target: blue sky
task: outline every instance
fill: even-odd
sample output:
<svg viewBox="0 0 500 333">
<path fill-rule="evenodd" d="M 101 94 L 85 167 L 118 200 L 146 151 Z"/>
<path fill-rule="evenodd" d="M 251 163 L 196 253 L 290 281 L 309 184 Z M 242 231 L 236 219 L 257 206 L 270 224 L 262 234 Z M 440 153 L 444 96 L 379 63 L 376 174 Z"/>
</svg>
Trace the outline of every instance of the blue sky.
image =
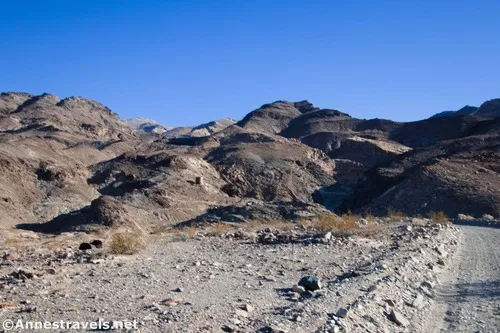
<svg viewBox="0 0 500 333">
<path fill-rule="evenodd" d="M 422 0 L 391 1 L 379 0 L 323 1 L 223 0 L 201 1 L 153 0 L 131 1 L 10 1 L 0 0 L 0 34 L 2 42 L 0 57 L 0 91 L 24 91 L 36 94 L 47 92 L 63 97 L 77 95 L 95 99 L 107 105 L 123 118 L 145 116 L 170 126 L 197 124 L 222 117 L 241 118 L 250 111 L 265 103 L 281 99 L 293 101 L 307 99 L 319 107 L 334 108 L 361 118 L 386 118 L 404 121 L 420 119 L 440 111 L 459 108 L 466 104 L 478 105 L 488 99 L 500 97 L 500 1 Z"/>
</svg>

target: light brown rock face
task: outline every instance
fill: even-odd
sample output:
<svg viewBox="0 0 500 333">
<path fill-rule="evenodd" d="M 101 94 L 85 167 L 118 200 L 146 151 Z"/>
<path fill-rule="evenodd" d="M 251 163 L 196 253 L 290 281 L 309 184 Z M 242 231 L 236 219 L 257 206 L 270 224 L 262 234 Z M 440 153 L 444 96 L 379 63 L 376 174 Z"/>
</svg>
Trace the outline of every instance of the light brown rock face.
<svg viewBox="0 0 500 333">
<path fill-rule="evenodd" d="M 363 120 L 333 109 L 321 109 L 306 101 L 293 103 L 280 101 L 264 105 L 236 124 L 231 119 L 194 126 L 177 138 L 135 131 L 104 105 L 82 97 L 61 98 L 48 94 L 34 96 L 24 93 L 2 93 L 0 99 L 0 186 L 4 190 L 0 196 L 0 209 L 4 225 L 47 222 L 51 230 L 81 228 L 91 224 L 99 226 L 121 225 L 148 228 L 158 222 L 169 224 L 189 221 L 204 216 L 215 207 L 224 215 L 232 215 L 285 217 L 307 215 L 322 211 L 316 204 L 332 209 L 341 209 L 385 214 L 388 208 L 412 214 L 426 214 L 429 210 L 442 211 L 452 215 L 457 213 L 498 215 L 500 198 L 498 175 L 500 171 L 498 151 L 500 127 L 498 119 L 475 116 L 457 116 L 445 121 L 439 118 L 404 124 L 381 119 Z M 253 199 L 263 201 L 253 210 L 239 209 Z M 482 106 L 482 110 L 496 110 L 497 100 L 492 100 Z M 203 182 L 196 185 L 196 178 L 203 178 Z"/>
<path fill-rule="evenodd" d="M 236 145 L 224 146 L 216 149 L 206 157 L 207 161 L 214 165 L 228 182 L 225 191 L 231 195 L 250 197 L 266 200 L 297 200 L 307 202 L 312 202 L 312 194 L 317 187 L 325 186 L 334 182 L 333 175 L 334 163 L 319 151 L 301 144 L 283 140 L 282 142 L 264 143 L 251 143 Z"/>
</svg>

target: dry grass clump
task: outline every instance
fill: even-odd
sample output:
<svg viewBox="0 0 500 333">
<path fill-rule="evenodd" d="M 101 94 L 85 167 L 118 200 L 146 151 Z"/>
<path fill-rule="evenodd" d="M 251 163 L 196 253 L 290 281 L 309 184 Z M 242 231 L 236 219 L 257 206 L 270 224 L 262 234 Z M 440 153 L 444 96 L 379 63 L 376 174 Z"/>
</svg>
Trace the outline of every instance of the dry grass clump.
<svg viewBox="0 0 500 333">
<path fill-rule="evenodd" d="M 372 225 L 376 224 L 377 220 L 375 216 L 371 214 L 368 214 L 364 217 L 368 224 L 368 225 Z"/>
<path fill-rule="evenodd" d="M 169 226 L 166 224 L 156 224 L 152 226 L 150 233 L 152 235 L 158 235 L 167 233 L 169 229 Z"/>
<path fill-rule="evenodd" d="M 215 223 L 211 225 L 209 229 L 208 235 L 211 236 L 215 237 L 224 235 L 228 233 L 231 229 L 231 226 L 225 223 Z"/>
<path fill-rule="evenodd" d="M 313 226 L 313 222 L 310 220 L 304 219 L 302 219 L 297 222 L 297 227 L 298 227 L 302 229 L 308 229 L 312 227 Z"/>
<path fill-rule="evenodd" d="M 243 229 L 254 231 L 258 229 L 267 228 L 267 227 L 276 229 L 284 231 L 291 231 L 297 224 L 293 222 L 285 220 L 275 219 L 277 220 L 270 220 L 266 221 L 260 220 L 252 220 L 243 224 Z"/>
<path fill-rule="evenodd" d="M 111 236 L 111 240 L 110 247 L 112 253 L 117 254 L 125 254 L 129 255 L 137 253 L 140 250 L 144 248 L 144 244 L 143 244 L 141 235 L 136 232 L 119 232 L 121 233 L 116 233 Z"/>
<path fill-rule="evenodd" d="M 166 233 L 169 238 L 167 239 L 170 241 L 187 241 L 188 239 L 192 239 L 196 238 L 198 232 L 198 228 L 196 226 L 190 225 L 192 226 L 176 227 L 172 228 L 167 231 Z"/>
<path fill-rule="evenodd" d="M 429 211 L 428 217 L 438 224 L 447 225 L 451 224 L 451 222 L 447 215 L 442 211 L 437 212 L 431 211 L 430 213 Z"/>
<path fill-rule="evenodd" d="M 325 232 L 330 231 L 337 231 L 343 233 L 348 233 L 354 231 L 357 227 L 356 223 L 360 218 L 359 216 L 351 213 L 347 213 L 340 216 L 331 213 L 329 214 L 323 214 L 317 217 L 312 223 L 312 228 Z"/>
<path fill-rule="evenodd" d="M 389 209 L 387 213 L 387 217 L 391 219 L 392 220 L 401 220 L 407 218 L 408 216 L 401 212 L 396 210 L 390 209 Z"/>
<path fill-rule="evenodd" d="M 260 228 L 266 224 L 261 220 L 250 220 L 250 221 L 245 223 L 244 226 L 245 229 L 250 230 L 254 230 Z"/>
</svg>

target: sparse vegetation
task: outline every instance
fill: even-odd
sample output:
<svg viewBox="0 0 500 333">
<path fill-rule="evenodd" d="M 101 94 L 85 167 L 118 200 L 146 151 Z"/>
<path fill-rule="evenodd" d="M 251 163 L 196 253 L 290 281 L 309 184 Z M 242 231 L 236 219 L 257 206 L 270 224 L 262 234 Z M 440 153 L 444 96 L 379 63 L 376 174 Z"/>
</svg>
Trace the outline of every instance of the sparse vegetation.
<svg viewBox="0 0 500 333">
<path fill-rule="evenodd" d="M 264 224 L 265 223 L 261 220 L 252 220 L 246 223 L 245 223 L 244 227 L 249 230 L 253 230 L 262 227 Z"/>
<path fill-rule="evenodd" d="M 231 230 L 231 226 L 225 223 L 215 223 L 210 226 L 208 234 L 210 236 L 220 236 L 226 234 Z"/>
<path fill-rule="evenodd" d="M 437 212 L 431 211 L 427 216 L 435 222 L 440 224 L 447 225 L 451 224 L 451 222 L 447 215 L 442 211 Z"/>
<path fill-rule="evenodd" d="M 359 219 L 359 216 L 349 213 L 344 214 L 340 216 L 331 213 L 329 214 L 323 214 L 317 217 L 312 223 L 312 228 L 322 231 L 337 231 L 342 233 L 346 233 L 354 231 L 357 227 L 356 223 Z"/>
<path fill-rule="evenodd" d="M 392 220 L 399 220 L 407 218 L 407 216 L 403 213 L 399 211 L 395 210 L 391 208 L 387 210 L 387 217 L 391 219 Z"/>
<path fill-rule="evenodd" d="M 368 214 L 364 217 L 365 219 L 368 223 L 368 225 L 372 225 L 376 223 L 376 218 L 375 216 L 371 214 Z"/>
<path fill-rule="evenodd" d="M 126 254 L 130 255 L 136 253 L 144 247 L 142 240 L 142 238 L 139 233 L 131 232 L 123 232 L 119 233 L 116 233 L 112 235 L 110 247 L 112 253 L 117 254 Z"/>
</svg>

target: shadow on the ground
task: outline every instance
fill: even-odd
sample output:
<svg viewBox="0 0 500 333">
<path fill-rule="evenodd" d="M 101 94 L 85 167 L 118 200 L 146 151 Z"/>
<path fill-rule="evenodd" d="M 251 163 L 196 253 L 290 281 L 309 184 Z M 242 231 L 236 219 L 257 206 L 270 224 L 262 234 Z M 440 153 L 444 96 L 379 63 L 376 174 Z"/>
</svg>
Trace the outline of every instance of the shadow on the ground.
<svg viewBox="0 0 500 333">
<path fill-rule="evenodd" d="M 437 298 L 448 303 L 463 303 L 471 301 L 473 299 L 485 299 L 500 298 L 500 280 L 495 281 L 477 281 L 471 282 L 442 285 L 437 294 Z"/>
<path fill-rule="evenodd" d="M 59 215 L 50 221 L 43 223 L 25 223 L 17 224 L 16 227 L 17 229 L 33 231 L 42 233 L 53 234 L 58 234 L 69 231 L 85 231 L 91 226 L 89 217 L 90 205 L 83 208 L 64 214 Z"/>
</svg>

